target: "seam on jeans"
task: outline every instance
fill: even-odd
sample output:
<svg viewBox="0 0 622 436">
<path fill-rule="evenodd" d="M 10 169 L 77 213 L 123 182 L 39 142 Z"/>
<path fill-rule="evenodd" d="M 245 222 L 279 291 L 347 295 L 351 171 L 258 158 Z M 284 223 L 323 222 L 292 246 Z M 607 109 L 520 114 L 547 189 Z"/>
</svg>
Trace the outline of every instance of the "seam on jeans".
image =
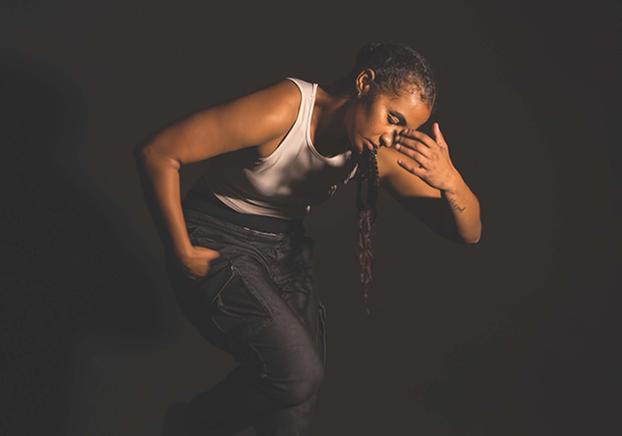
<svg viewBox="0 0 622 436">
<path fill-rule="evenodd" d="M 199 226 L 197 224 L 186 222 L 186 229 L 188 234 L 190 235 L 197 230 Z"/>
<path fill-rule="evenodd" d="M 318 309 L 320 321 L 321 338 L 322 356 L 324 366 L 326 365 L 327 355 L 327 345 L 326 322 L 326 307 L 320 301 Z"/>
<path fill-rule="evenodd" d="M 274 314 L 271 308 L 260 294 L 260 293 L 255 290 L 243 276 L 233 264 L 232 267 L 236 272 L 238 277 L 242 282 L 250 294 L 258 300 L 263 309 L 266 313 L 266 317 L 272 317 Z"/>
<path fill-rule="evenodd" d="M 268 376 L 267 363 L 261 356 L 261 355 L 258 350 L 254 345 L 249 342 L 248 345 L 249 349 L 253 351 L 261 365 L 260 376 L 262 378 L 267 378 Z"/>
<path fill-rule="evenodd" d="M 210 302 L 210 305 L 213 304 L 223 291 L 229 284 L 233 279 L 235 274 L 233 267 L 233 264 L 229 263 L 229 265 L 228 269 L 230 273 L 230 276 L 214 295 Z"/>
</svg>

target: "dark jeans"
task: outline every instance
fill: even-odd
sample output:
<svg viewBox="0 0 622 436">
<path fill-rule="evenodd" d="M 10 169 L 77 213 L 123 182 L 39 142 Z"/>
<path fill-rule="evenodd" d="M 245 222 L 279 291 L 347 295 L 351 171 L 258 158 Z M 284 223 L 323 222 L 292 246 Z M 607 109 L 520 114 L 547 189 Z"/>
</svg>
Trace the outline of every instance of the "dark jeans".
<svg viewBox="0 0 622 436">
<path fill-rule="evenodd" d="M 208 275 L 199 279 L 191 278 L 182 271 L 174 258 L 167 256 L 167 269 L 179 306 L 188 319 L 208 342 L 234 356 L 237 364 L 226 377 L 209 390 L 199 394 L 189 401 L 186 414 L 189 435 L 232 435 L 247 427 L 254 427 L 259 436 L 286 436 L 309 435 L 319 387 L 323 379 L 326 360 L 326 309 L 314 291 L 312 260 L 314 240 L 304 234 L 304 226 L 287 233 L 271 233 L 248 228 L 193 209 L 183 209 L 192 245 L 213 248 L 222 255 L 211 263 Z"/>
</svg>

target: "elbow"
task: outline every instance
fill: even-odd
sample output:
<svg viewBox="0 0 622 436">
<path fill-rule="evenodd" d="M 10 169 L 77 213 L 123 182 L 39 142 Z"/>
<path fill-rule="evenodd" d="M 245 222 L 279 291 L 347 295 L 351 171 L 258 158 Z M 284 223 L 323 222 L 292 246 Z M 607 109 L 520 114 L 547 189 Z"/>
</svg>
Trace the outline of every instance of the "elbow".
<svg viewBox="0 0 622 436">
<path fill-rule="evenodd" d="M 146 154 L 145 150 L 141 148 L 134 148 L 132 152 L 134 160 L 138 165 L 142 164 L 145 160 Z"/>
<path fill-rule="evenodd" d="M 467 245 L 474 245 L 478 244 L 481 239 L 481 228 L 475 235 L 462 236 L 461 239 L 462 244 Z"/>
<path fill-rule="evenodd" d="M 140 161 L 144 158 L 145 154 L 145 148 L 143 147 L 138 146 L 133 148 L 132 153 L 134 160 L 139 161 Z"/>
<path fill-rule="evenodd" d="M 132 155 L 136 161 L 141 161 L 145 158 L 149 148 L 153 141 L 153 137 L 147 137 L 135 145 L 132 149 Z"/>
<path fill-rule="evenodd" d="M 134 159 L 137 163 L 143 163 L 151 158 L 157 157 L 158 153 L 151 147 L 147 146 L 140 147 L 136 147 L 133 151 L 133 155 Z"/>
<path fill-rule="evenodd" d="M 476 236 L 478 237 L 467 239 L 463 239 L 463 244 L 468 245 L 474 245 L 478 244 L 481 238 L 479 237 L 481 236 Z"/>
<path fill-rule="evenodd" d="M 149 136 L 138 143 L 133 147 L 132 152 L 134 159 L 138 162 L 142 162 L 148 159 L 157 158 L 169 158 L 165 148 L 163 146 L 162 141 L 158 141 L 158 136 Z"/>
<path fill-rule="evenodd" d="M 465 238 L 458 236 L 454 236 L 447 238 L 448 239 L 456 244 L 461 245 L 466 245 L 471 246 L 476 245 L 479 243 L 480 239 L 479 237 L 475 238 Z"/>
<path fill-rule="evenodd" d="M 456 228 L 453 228 L 449 233 L 444 234 L 445 238 L 454 243 L 460 245 L 475 245 L 479 243 L 481 238 L 481 231 L 475 234 L 471 235 L 464 235 L 460 234 Z"/>
<path fill-rule="evenodd" d="M 182 165 L 181 161 L 177 158 L 164 153 L 154 146 L 150 145 L 143 145 L 143 146 L 134 147 L 133 154 L 135 160 L 138 165 L 142 165 L 148 162 L 156 162 L 163 165 L 169 165 L 178 170 L 180 169 Z"/>
<path fill-rule="evenodd" d="M 136 168 L 141 172 L 146 170 L 148 166 L 148 157 L 149 153 L 146 148 L 139 148 L 137 147 L 132 150 L 132 152 Z"/>
</svg>

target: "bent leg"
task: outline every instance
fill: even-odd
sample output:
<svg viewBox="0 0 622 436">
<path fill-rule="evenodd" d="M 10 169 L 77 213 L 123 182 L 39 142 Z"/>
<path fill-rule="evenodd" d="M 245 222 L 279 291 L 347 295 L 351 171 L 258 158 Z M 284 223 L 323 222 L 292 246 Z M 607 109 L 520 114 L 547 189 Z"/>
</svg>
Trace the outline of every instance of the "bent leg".
<svg viewBox="0 0 622 436">
<path fill-rule="evenodd" d="M 281 298 L 275 285 L 261 264 L 249 258 L 237 259 L 235 263 L 214 269 L 215 273 L 207 278 L 188 285 L 181 290 L 180 307 L 202 335 L 211 343 L 231 353 L 239 363 L 225 378 L 211 389 L 194 397 L 188 404 L 187 413 L 190 434 L 231 435 L 255 423 L 261 418 L 308 402 L 315 394 L 323 378 L 323 361 L 316 347 L 316 341 L 289 305 Z M 305 406 L 294 413 L 304 413 Z M 230 262 L 224 257 L 222 262 Z"/>
<path fill-rule="evenodd" d="M 295 313 L 298 314 L 310 334 L 315 340 L 316 350 L 320 354 L 325 370 L 326 360 L 326 343 L 325 306 L 317 300 L 312 288 L 312 283 L 307 274 L 307 280 L 303 273 L 294 280 L 289 280 L 285 283 L 278 283 L 282 292 L 281 296 Z M 317 390 L 310 398 L 301 404 L 281 409 L 263 416 L 255 422 L 254 426 L 257 436 L 308 436 L 312 434 L 312 425 L 318 398 Z"/>
</svg>

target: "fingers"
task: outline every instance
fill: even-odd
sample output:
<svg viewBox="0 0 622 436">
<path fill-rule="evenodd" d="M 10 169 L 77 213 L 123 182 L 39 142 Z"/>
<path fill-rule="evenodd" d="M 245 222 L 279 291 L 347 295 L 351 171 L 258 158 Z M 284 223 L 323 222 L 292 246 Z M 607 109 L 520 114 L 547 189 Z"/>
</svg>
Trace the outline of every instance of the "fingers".
<svg viewBox="0 0 622 436">
<path fill-rule="evenodd" d="M 398 159 L 397 163 L 403 168 L 409 172 L 418 176 L 423 176 L 425 173 L 426 169 L 418 163 L 416 164 L 418 165 L 412 165 L 408 163 L 401 159 Z"/>
<path fill-rule="evenodd" d="M 429 146 L 418 139 L 414 139 L 405 137 L 398 138 L 395 143 L 394 148 L 410 157 L 415 158 L 415 153 L 418 153 L 428 159 L 434 158 L 435 150 Z M 439 145 L 434 145 L 437 147 Z"/>
<path fill-rule="evenodd" d="M 410 149 L 401 146 L 397 144 L 395 149 L 402 153 L 414 160 L 419 166 L 428 167 L 431 160 L 430 158 L 421 152 L 417 149 Z"/>
<path fill-rule="evenodd" d="M 406 144 L 402 144 L 396 143 L 394 149 L 414 159 L 418 160 L 433 159 L 433 154 L 429 148 L 416 144 L 412 146 Z"/>
<path fill-rule="evenodd" d="M 418 131 L 414 129 L 404 129 L 398 133 L 397 138 L 398 142 L 405 141 L 410 144 L 414 143 L 417 141 L 425 146 L 429 147 L 433 147 L 437 146 L 436 141 L 426 134 L 422 132 Z"/>
<path fill-rule="evenodd" d="M 220 257 L 221 255 L 219 251 L 206 247 L 198 246 L 197 249 L 198 251 L 205 252 L 206 256 L 207 254 L 208 260 L 216 259 Z"/>
</svg>

